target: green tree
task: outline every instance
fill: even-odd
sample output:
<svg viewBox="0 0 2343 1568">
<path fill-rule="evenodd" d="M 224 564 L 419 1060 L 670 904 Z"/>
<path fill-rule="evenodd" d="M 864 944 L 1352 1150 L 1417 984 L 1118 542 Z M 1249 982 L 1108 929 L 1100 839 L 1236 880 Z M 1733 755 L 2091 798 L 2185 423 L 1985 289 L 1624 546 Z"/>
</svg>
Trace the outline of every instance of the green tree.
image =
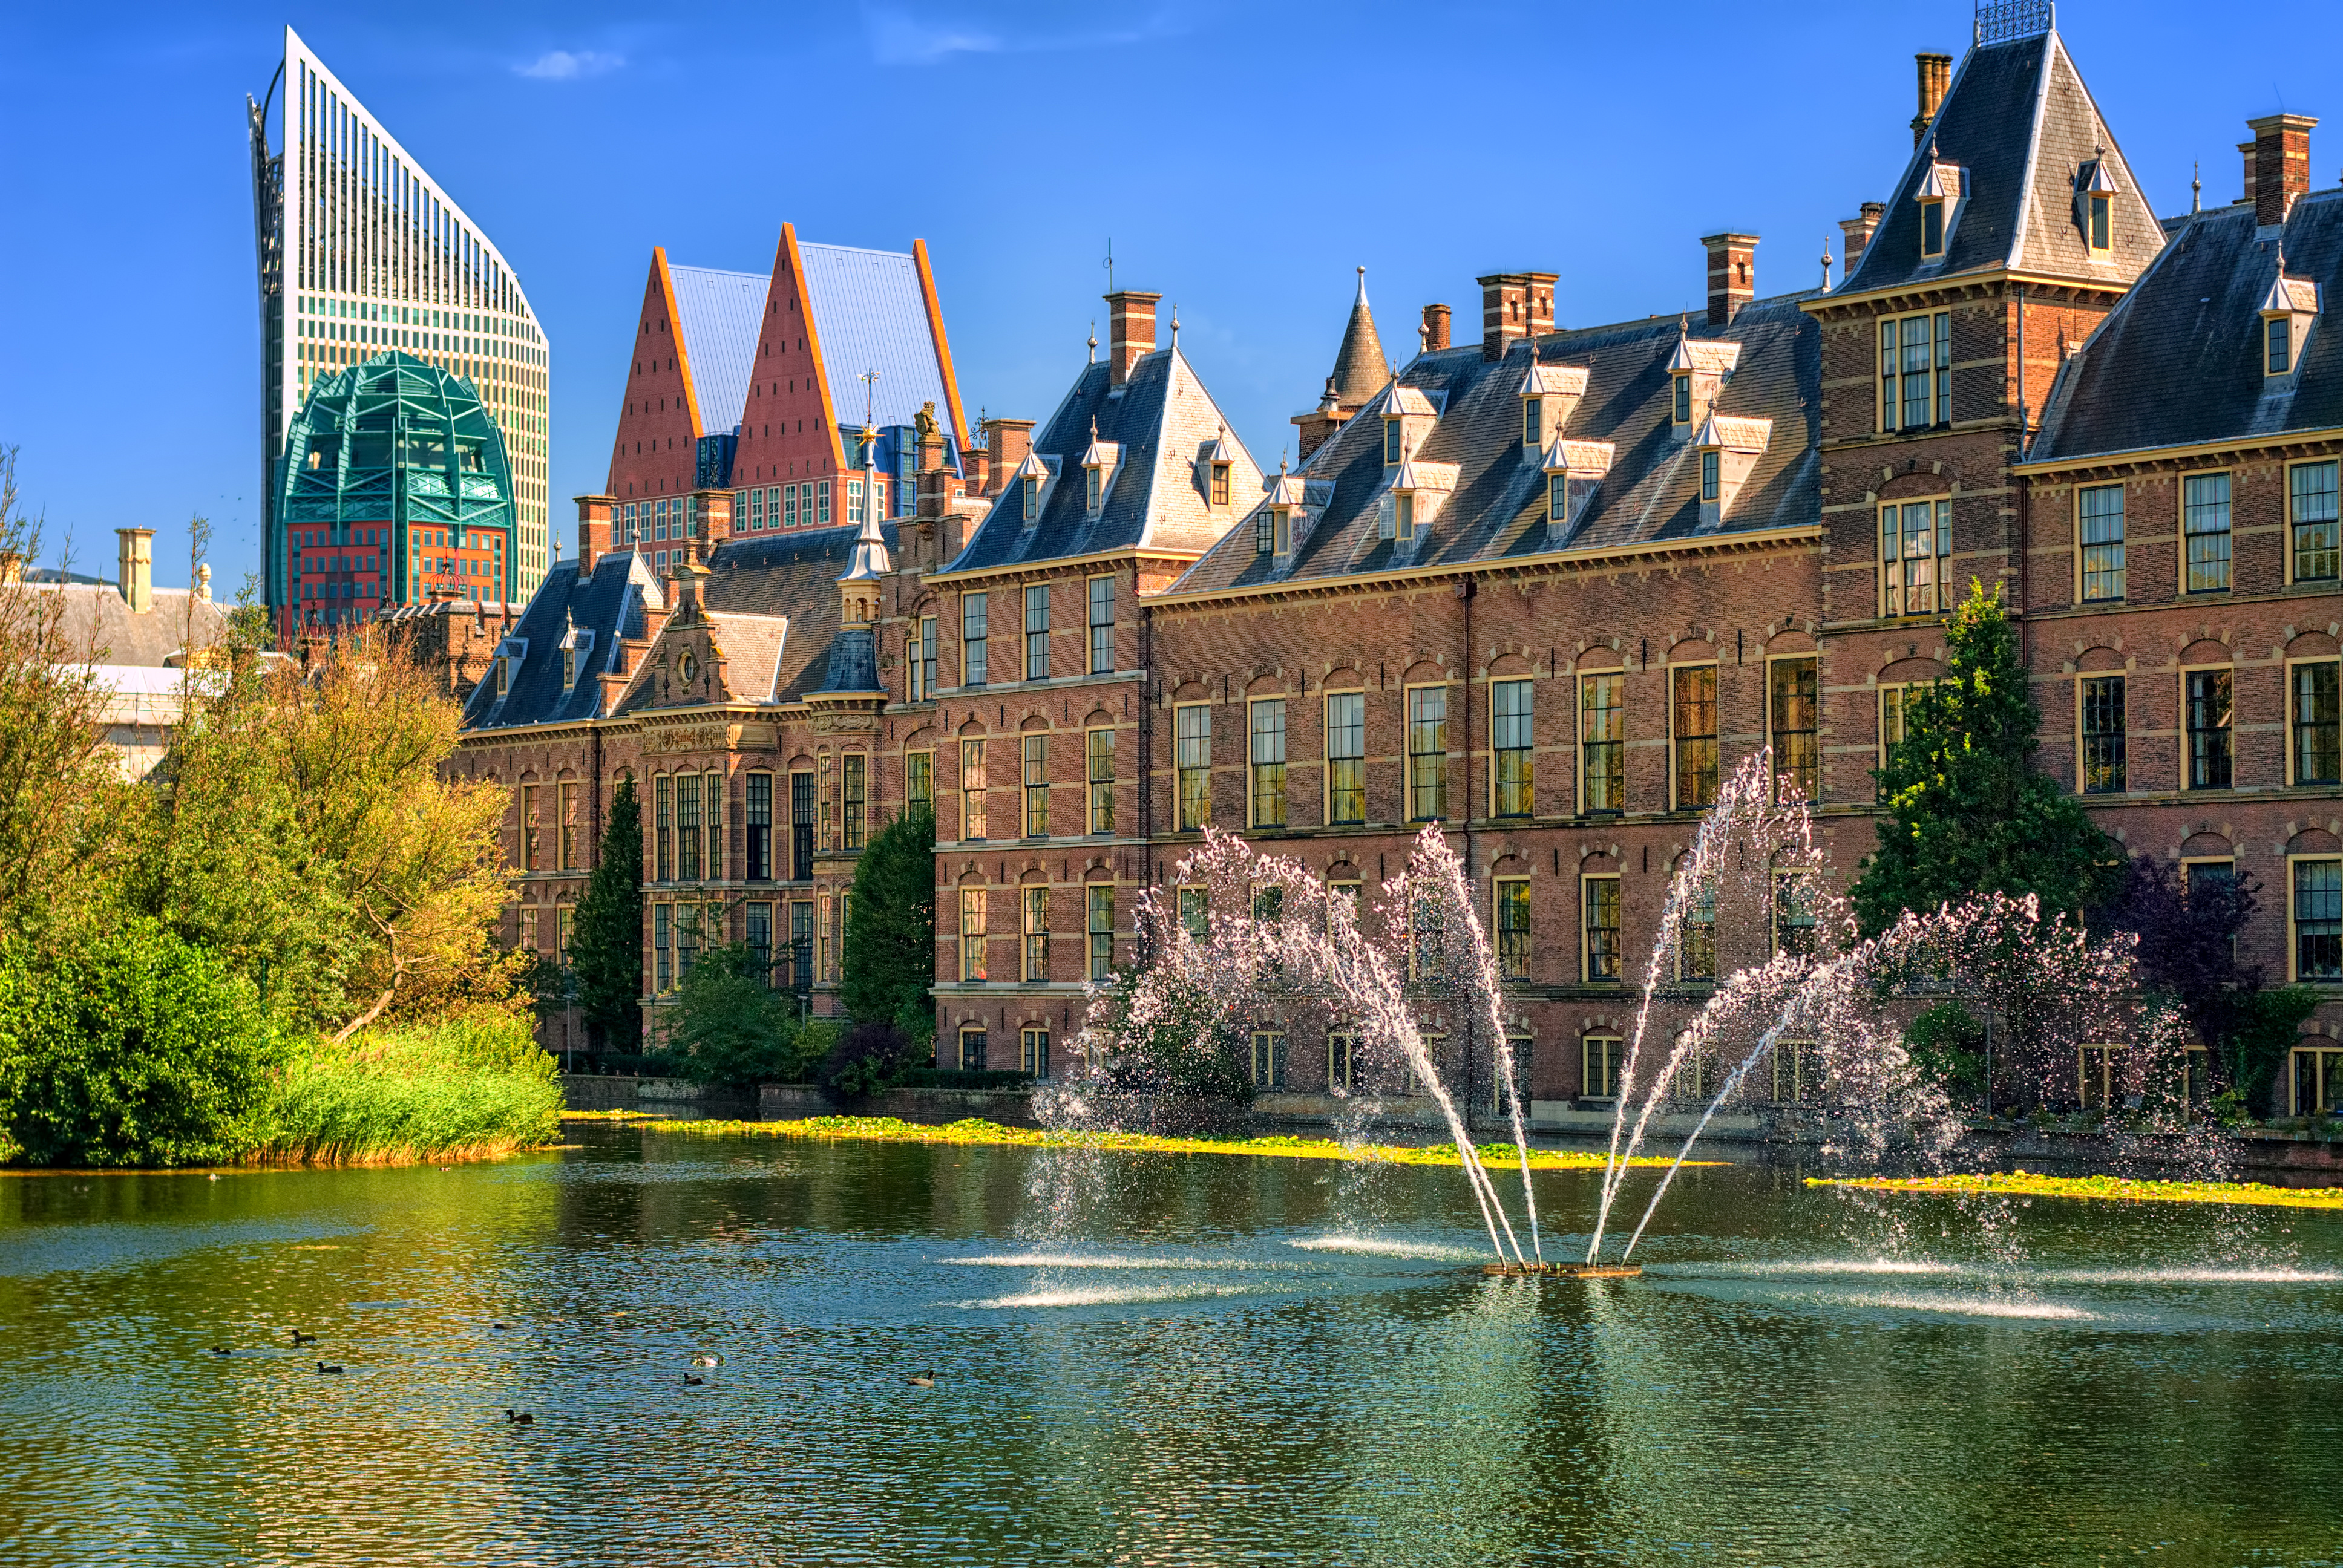
<svg viewBox="0 0 2343 1568">
<path fill-rule="evenodd" d="M 2122 873 L 2122 854 L 2072 798 L 2034 769 L 2038 721 L 1998 588 L 1990 596 L 1976 581 L 1946 627 L 1947 665 L 1944 678 L 1909 693 L 1902 739 L 1889 749 L 1885 766 L 1875 772 L 1883 803 L 1876 851 L 1865 859 L 1849 897 L 1863 931 L 1876 935 L 1906 910 L 1930 912 L 1945 903 L 1988 892 L 2038 896 L 2046 911 L 2077 913 L 2097 904 Z"/>
<path fill-rule="evenodd" d="M 255 990 L 222 957 L 184 941 L 157 921 L 132 918 L 75 949 L 38 960 L 15 950 L 0 971 L 0 1142 L 14 1143 L 29 1164 L 77 1166 L 173 1165 L 232 1161 L 259 1141 L 266 1106 L 285 1053 Z"/>
<path fill-rule="evenodd" d="M 770 989 L 762 963 L 743 943 L 703 951 L 679 983 L 669 1019 L 665 1055 L 675 1057 L 679 1075 L 699 1082 L 746 1090 L 760 1082 L 795 1079 L 803 1066 L 797 1048 L 799 1028 L 792 1000 Z"/>
<path fill-rule="evenodd" d="M 931 988 L 935 963 L 934 815 L 924 806 L 895 818 L 873 837 L 860 856 L 852 890 L 841 997 L 848 1016 L 860 1022 L 892 1023 L 911 1036 L 932 1035 Z"/>
<path fill-rule="evenodd" d="M 632 779 L 622 779 L 615 790 L 596 866 L 573 917 L 569 960 L 581 1016 L 598 1049 L 621 1052 L 636 1051 L 639 1041 L 642 980 L 642 835 L 639 804 Z"/>
</svg>

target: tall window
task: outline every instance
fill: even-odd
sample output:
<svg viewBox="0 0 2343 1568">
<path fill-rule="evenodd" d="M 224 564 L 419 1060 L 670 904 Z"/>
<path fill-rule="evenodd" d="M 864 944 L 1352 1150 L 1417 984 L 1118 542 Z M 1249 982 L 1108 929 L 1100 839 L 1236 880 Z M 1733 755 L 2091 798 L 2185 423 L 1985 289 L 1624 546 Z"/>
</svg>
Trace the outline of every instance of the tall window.
<svg viewBox="0 0 2343 1568">
<path fill-rule="evenodd" d="M 1210 504 L 1216 508 L 1227 508 L 1232 502 L 1232 465 L 1226 463 L 1211 464 L 1210 485 Z"/>
<path fill-rule="evenodd" d="M 672 840 L 673 837 L 673 775 L 659 775 L 654 782 L 655 852 L 656 879 L 661 883 L 673 880 Z"/>
<path fill-rule="evenodd" d="M 1411 820 L 1427 820 L 1446 818 L 1447 746 L 1444 686 L 1408 689 L 1408 776 Z"/>
<path fill-rule="evenodd" d="M 1202 942 L 1210 939 L 1208 889 L 1198 886 L 1182 886 L 1177 890 L 1177 909 L 1179 922 L 1192 940 Z"/>
<path fill-rule="evenodd" d="M 987 683 L 987 629 L 988 618 L 987 594 L 965 593 L 960 598 L 961 619 L 962 684 L 969 686 L 980 686 Z"/>
<path fill-rule="evenodd" d="M 1804 957 L 1815 956 L 1818 929 L 1815 879 L 1811 870 L 1777 871 L 1774 882 L 1774 919 L 1775 952 Z"/>
<path fill-rule="evenodd" d="M 1693 400 L 1692 377 L 1688 372 L 1674 375 L 1672 378 L 1672 423 L 1681 426 L 1690 424 L 1692 420 Z"/>
<path fill-rule="evenodd" d="M 1564 472 L 1555 472 L 1548 475 L 1546 497 L 1546 520 L 1551 524 L 1565 523 L 1568 519 L 1568 475 Z"/>
<path fill-rule="evenodd" d="M 960 1067 L 962 1071 L 986 1071 L 989 1046 L 987 1030 L 980 1026 L 963 1027 L 959 1032 Z M 1029 487 L 1036 483 L 1028 479 Z"/>
<path fill-rule="evenodd" d="M 1286 706 L 1283 699 L 1257 699 L 1249 704 L 1249 758 L 1251 823 L 1255 828 L 1281 828 L 1286 825 Z"/>
<path fill-rule="evenodd" d="M 1087 972 L 1091 980 L 1102 981 L 1111 978 L 1113 962 L 1114 890 L 1111 884 L 1091 884 L 1085 888 L 1087 960 Z"/>
<path fill-rule="evenodd" d="M 1050 588 L 1045 585 L 1026 587 L 1023 598 L 1024 657 L 1024 679 L 1048 679 L 1051 672 L 1050 649 Z"/>
<path fill-rule="evenodd" d="M 982 981 L 986 980 L 986 943 L 987 892 L 982 887 L 960 889 L 959 898 L 959 921 L 960 957 L 960 978 L 965 981 Z"/>
<path fill-rule="evenodd" d="M 909 808 L 915 810 L 922 806 L 932 809 L 934 801 L 933 766 L 933 752 L 921 751 L 906 754 L 906 801 Z"/>
<path fill-rule="evenodd" d="M 541 862 L 540 836 L 540 786 L 530 784 L 520 787 L 520 814 L 523 869 L 528 871 L 539 870 Z"/>
<path fill-rule="evenodd" d="M 1880 323 L 1881 429 L 1922 427 L 1950 421 L 1951 350 L 1948 312 L 1885 319 Z"/>
<path fill-rule="evenodd" d="M 812 878 L 817 814 L 816 777 L 811 770 L 800 770 L 790 774 L 791 880 L 809 881 Z"/>
<path fill-rule="evenodd" d="M 704 822 L 707 840 L 706 874 L 712 880 L 729 877 L 723 817 L 725 781 L 722 773 L 711 770 L 704 775 Z"/>
<path fill-rule="evenodd" d="M 1028 475 L 1023 482 L 1021 500 L 1023 519 L 1027 523 L 1037 521 L 1041 514 L 1041 497 L 1042 479 L 1041 475 Z"/>
<path fill-rule="evenodd" d="M 2226 590 L 2231 587 L 2231 539 L 2230 475 L 2222 473 L 2189 476 L 2184 479 L 2184 511 L 2187 592 Z"/>
<path fill-rule="evenodd" d="M 2298 859 L 2292 862 L 2292 920 L 2294 930 L 2294 980 L 2343 980 L 2343 859 Z"/>
<path fill-rule="evenodd" d="M 773 906 L 768 902 L 751 902 L 745 905 L 745 937 L 755 978 L 769 987 L 772 982 Z"/>
<path fill-rule="evenodd" d="M 1770 741 L 1773 749 L 1775 799 L 1785 799 L 1793 789 L 1799 799 L 1813 802 L 1818 789 L 1818 682 L 1816 659 L 1811 657 L 1772 659 L 1768 667 Z"/>
<path fill-rule="evenodd" d="M 1276 1090 L 1285 1086 L 1285 1036 L 1282 1031 L 1261 1030 L 1252 1033 L 1252 1083 L 1258 1090 Z"/>
<path fill-rule="evenodd" d="M 1940 199 L 1924 202 L 1921 206 L 1922 224 L 1921 248 L 1924 258 L 1938 256 L 1943 254 L 1945 231 L 1945 202 Z"/>
<path fill-rule="evenodd" d="M 1026 838 L 1046 838 L 1050 832 L 1048 760 L 1049 737 L 1041 732 L 1021 737 L 1023 833 Z"/>
<path fill-rule="evenodd" d="M 581 869 L 578 837 L 578 804 L 579 786 L 574 782 L 561 782 L 556 786 L 559 859 L 560 869 L 569 870 Z"/>
<path fill-rule="evenodd" d="M 1328 693 L 1325 699 L 1328 820 L 1334 825 L 1364 823 L 1364 693 L 1358 691 Z"/>
<path fill-rule="evenodd" d="M 1530 907 L 1530 885 L 1527 879 L 1499 879 L 1495 883 L 1494 921 L 1499 970 L 1502 980 L 1525 980 L 1529 978 L 1531 946 Z"/>
<path fill-rule="evenodd" d="M 932 699 L 937 690 L 938 665 L 938 619 L 931 615 L 920 618 L 915 668 L 918 689 L 916 700 Z"/>
<path fill-rule="evenodd" d="M 1101 467 L 1093 463 L 1085 467 L 1085 510 L 1094 514 L 1100 509 L 1102 487 Z"/>
<path fill-rule="evenodd" d="M 1048 957 L 1049 928 L 1049 890 L 1045 885 L 1021 888 L 1022 960 L 1023 978 L 1031 981 L 1046 981 L 1049 978 Z"/>
<path fill-rule="evenodd" d="M 1700 453 L 1700 500 L 1712 503 L 1719 500 L 1721 493 L 1721 451 L 1710 448 Z"/>
<path fill-rule="evenodd" d="M 1678 977 L 1684 982 L 1708 982 L 1716 980 L 1715 911 L 1715 888 L 1714 882 L 1704 882 L 1694 889 L 1683 912 L 1677 959 Z"/>
<path fill-rule="evenodd" d="M 2288 317 L 2267 318 L 2265 327 L 2266 376 L 2282 376 L 2288 373 L 2291 362 L 2291 321 Z"/>
<path fill-rule="evenodd" d="M 689 882 L 699 879 L 701 866 L 701 847 L 699 809 L 700 780 L 697 774 L 686 773 L 676 776 L 676 819 L 679 879 Z"/>
<path fill-rule="evenodd" d="M 859 850 L 864 846 L 867 829 L 868 778 L 868 757 L 861 753 L 847 753 L 841 760 L 843 804 L 843 848 L 848 850 Z"/>
<path fill-rule="evenodd" d="M 2343 749 L 2338 749 L 2338 665 L 2332 660 L 2293 665 L 2293 784 L 2343 783 Z"/>
<path fill-rule="evenodd" d="M 1396 539 L 1403 544 L 1412 541 L 1415 536 L 1415 515 L 1414 498 L 1413 492 L 1397 492 L 1393 499 Z"/>
<path fill-rule="evenodd" d="M 1583 1039 L 1583 1064 L 1581 1094 L 1587 1097 L 1608 1098 L 1615 1095 L 1622 1042 L 1619 1037 L 1609 1035 L 1588 1035 Z"/>
<path fill-rule="evenodd" d="M 654 938 L 655 975 L 655 991 L 664 993 L 670 990 L 674 982 L 673 963 L 673 905 L 661 901 L 652 906 Z"/>
<path fill-rule="evenodd" d="M 1445 932 L 1443 906 L 1429 896 L 1418 896 L 1410 903 L 1408 916 L 1408 973 L 1410 979 L 1435 980 L 1444 977 Z"/>
<path fill-rule="evenodd" d="M 1115 831 L 1114 789 L 1115 782 L 1115 733 L 1111 729 L 1088 730 L 1085 739 L 1085 762 L 1088 831 L 1092 834 L 1110 834 Z"/>
<path fill-rule="evenodd" d="M 1607 874 L 1582 876 L 1584 937 L 1583 962 L 1585 980 L 1591 982 L 1611 982 L 1622 980 L 1624 951 L 1620 876 Z"/>
<path fill-rule="evenodd" d="M 2127 787 L 2125 678 L 2121 676 L 2085 677 L 2079 683 L 2082 791 L 2087 794 L 2123 792 Z"/>
<path fill-rule="evenodd" d="M 2338 531 L 2337 461 L 2297 465 L 2289 470 L 2289 511 L 2292 544 L 2292 579 L 2296 581 L 2334 581 L 2338 576 L 2338 558 L 2343 556 L 2343 532 Z"/>
<path fill-rule="evenodd" d="M 2126 596 L 2125 492 L 2122 485 L 2085 487 L 2079 491 L 2078 508 L 2082 560 L 2082 597 L 2085 601 L 2121 599 Z"/>
<path fill-rule="evenodd" d="M 773 879 L 772 856 L 773 776 L 769 772 L 752 772 L 747 775 L 745 789 L 745 819 L 744 845 L 746 879 L 754 882 Z"/>
<path fill-rule="evenodd" d="M 2231 670 L 2197 670 L 2185 676 L 2186 714 L 2188 766 L 2187 788 L 2194 789 L 2219 789 L 2232 787 Z"/>
<path fill-rule="evenodd" d="M 2111 245 L 2111 198 L 2103 195 L 2094 195 L 2089 198 L 2088 216 L 2089 246 L 2095 251 L 2107 251 Z"/>
<path fill-rule="evenodd" d="M 987 839 L 987 814 L 986 742 L 981 739 L 969 739 L 961 742 L 960 792 L 961 809 L 960 839 L 965 841 L 979 841 Z"/>
<path fill-rule="evenodd" d="M 1523 399 L 1523 445 L 1534 448 L 1542 447 L 1542 398 L 1531 397 Z"/>
<path fill-rule="evenodd" d="M 696 903 L 679 903 L 675 906 L 675 975 L 679 986 L 688 979 L 694 966 L 701 938 L 701 907 Z"/>
<path fill-rule="evenodd" d="M 1534 683 L 1527 679 L 1493 681 L 1491 690 L 1493 800 L 1493 814 L 1498 817 L 1528 817 L 1534 812 Z"/>
<path fill-rule="evenodd" d="M 1397 465 L 1403 460 L 1403 418 L 1390 417 L 1385 420 L 1383 463 L 1388 467 Z"/>
<path fill-rule="evenodd" d="M 1091 673 L 1111 673 L 1115 668 L 1114 629 L 1115 578 L 1109 577 L 1090 578 L 1087 587 L 1087 604 L 1089 668 Z"/>
<path fill-rule="evenodd" d="M 1358 1035 L 1346 1031 L 1334 1031 L 1328 1034 L 1328 1082 L 1330 1091 L 1339 1093 L 1358 1088 L 1361 1070 L 1364 1065 Z"/>
<path fill-rule="evenodd" d="M 1614 812 L 1624 809 L 1624 674 L 1613 672 L 1581 676 L 1579 685 L 1582 809 L 1588 812 Z"/>
<path fill-rule="evenodd" d="M 811 900 L 793 900 L 789 906 L 789 982 L 792 989 L 802 990 L 811 986 L 813 980 L 812 960 L 814 944 L 815 906 Z"/>
<path fill-rule="evenodd" d="M 1180 831 L 1198 831 L 1211 820 L 1211 711 L 1205 704 L 1175 707 L 1175 748 Z"/>
<path fill-rule="evenodd" d="M 1050 1032 L 1046 1027 L 1027 1026 L 1021 1030 L 1021 1070 L 1029 1078 L 1044 1081 L 1050 1078 Z"/>
<path fill-rule="evenodd" d="M 1717 668 L 1712 665 L 1674 668 L 1671 673 L 1675 806 L 1680 810 L 1713 806 L 1716 798 L 1719 769 L 1716 699 Z"/>
<path fill-rule="evenodd" d="M 1883 505 L 1880 508 L 1883 559 L 1883 613 L 1889 617 L 1936 613 L 1952 608 L 1951 563 L 1952 507 L 1949 498 Z"/>
</svg>

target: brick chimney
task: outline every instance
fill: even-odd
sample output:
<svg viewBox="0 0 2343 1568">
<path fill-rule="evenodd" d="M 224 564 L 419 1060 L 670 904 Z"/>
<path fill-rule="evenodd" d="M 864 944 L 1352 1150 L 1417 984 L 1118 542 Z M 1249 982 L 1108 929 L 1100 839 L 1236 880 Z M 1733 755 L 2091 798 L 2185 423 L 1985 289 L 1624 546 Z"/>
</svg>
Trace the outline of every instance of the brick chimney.
<svg viewBox="0 0 2343 1568">
<path fill-rule="evenodd" d="M 1121 290 L 1103 296 L 1111 309 L 1110 353 L 1111 386 L 1124 385 L 1136 360 L 1154 350 L 1156 306 L 1162 297 L 1160 294 L 1131 290 Z"/>
<path fill-rule="evenodd" d="M 611 548 L 613 540 L 612 530 L 616 502 L 610 496 L 582 495 L 574 498 L 578 509 L 578 569 L 580 579 L 590 575 L 598 559 Z"/>
<path fill-rule="evenodd" d="M 1708 326 L 1711 330 L 1722 330 L 1754 297 L 1754 250 L 1760 242 L 1758 236 L 1726 232 L 1705 236 L 1701 240 L 1707 253 Z"/>
<path fill-rule="evenodd" d="M 2283 224 L 2294 200 L 2309 189 L 2308 134 L 2318 122 L 2315 117 L 2292 114 L 2278 114 L 2247 121 L 2255 138 L 2247 166 L 2247 195 L 2254 203 L 2258 225 Z"/>
<path fill-rule="evenodd" d="M 990 451 L 990 483 L 995 487 L 985 492 L 990 495 L 1007 483 L 1009 477 L 1030 452 L 1035 420 L 993 417 L 986 420 L 984 427 Z"/>
<path fill-rule="evenodd" d="M 118 573 L 121 594 L 132 614 L 145 614 L 153 608 L 151 543 L 154 530 L 141 528 L 116 528 L 118 546 Z"/>
<path fill-rule="evenodd" d="M 1923 52 L 1916 55 L 1917 95 L 1917 113 L 1911 124 L 1915 148 L 1921 145 L 1948 88 L 1952 62 L 1950 55 Z"/>
<path fill-rule="evenodd" d="M 1451 334 L 1452 310 L 1446 304 L 1431 304 L 1423 307 L 1423 315 L 1424 347 L 1426 351 L 1444 350 L 1451 347 Z"/>
<path fill-rule="evenodd" d="M 1553 285 L 1558 281 L 1558 274 L 1523 272 L 1484 276 L 1476 280 L 1483 290 L 1483 320 L 1482 347 L 1484 362 L 1501 360 L 1511 345 L 1525 337 L 1554 331 Z"/>
<path fill-rule="evenodd" d="M 1844 263 L 1843 278 L 1852 276 L 1860 259 L 1884 216 L 1884 204 L 1873 201 L 1861 204 L 1859 218 L 1838 221 L 1844 236 Z"/>
</svg>

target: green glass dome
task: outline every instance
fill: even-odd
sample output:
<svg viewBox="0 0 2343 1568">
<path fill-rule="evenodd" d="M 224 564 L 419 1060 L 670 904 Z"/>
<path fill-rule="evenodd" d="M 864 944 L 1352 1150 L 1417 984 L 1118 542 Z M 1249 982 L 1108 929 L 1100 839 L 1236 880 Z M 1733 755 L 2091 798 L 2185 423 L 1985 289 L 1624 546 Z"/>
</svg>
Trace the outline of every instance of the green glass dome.
<svg viewBox="0 0 2343 1568">
<path fill-rule="evenodd" d="M 278 478 L 277 538 L 282 541 L 287 528 L 360 522 L 511 531 L 516 522 L 511 475 L 503 437 L 470 383 L 404 352 L 392 351 L 318 379 L 287 433 Z"/>
</svg>

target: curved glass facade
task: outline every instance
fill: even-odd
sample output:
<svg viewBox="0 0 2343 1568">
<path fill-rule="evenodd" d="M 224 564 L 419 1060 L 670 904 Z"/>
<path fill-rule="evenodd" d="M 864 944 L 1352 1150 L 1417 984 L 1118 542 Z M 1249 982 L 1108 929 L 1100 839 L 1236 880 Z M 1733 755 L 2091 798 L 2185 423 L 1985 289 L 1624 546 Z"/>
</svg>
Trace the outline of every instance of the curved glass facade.
<svg viewBox="0 0 2343 1568">
<path fill-rule="evenodd" d="M 277 491 L 295 413 L 326 382 L 390 351 L 465 385 L 500 435 L 515 532 L 503 562 L 502 593 L 524 602 L 543 576 L 549 558 L 549 345 L 516 276 L 493 245 L 288 27 L 282 75 L 251 115 L 262 324 L 266 498 L 263 591 L 281 629 L 296 624 L 302 546 L 284 531 L 292 512 Z"/>
</svg>

